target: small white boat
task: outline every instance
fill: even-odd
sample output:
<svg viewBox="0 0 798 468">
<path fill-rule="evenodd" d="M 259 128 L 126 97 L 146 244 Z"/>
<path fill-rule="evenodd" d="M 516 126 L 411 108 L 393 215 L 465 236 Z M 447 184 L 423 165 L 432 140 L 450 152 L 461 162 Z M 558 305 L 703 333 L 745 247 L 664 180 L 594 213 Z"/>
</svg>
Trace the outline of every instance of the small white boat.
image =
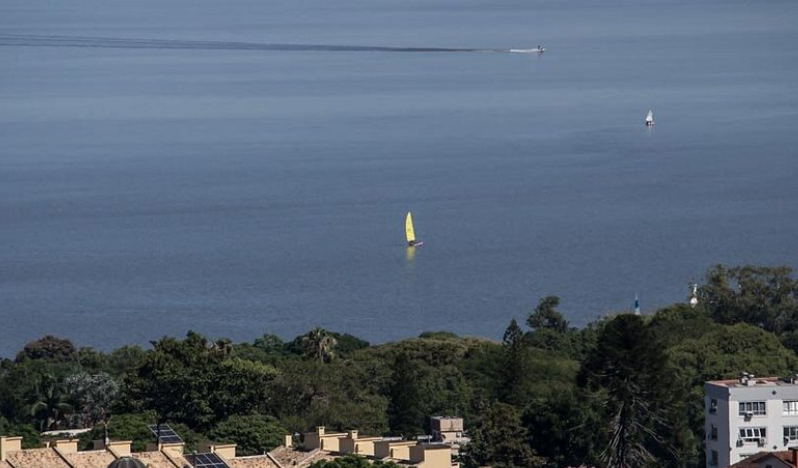
<svg viewBox="0 0 798 468">
<path fill-rule="evenodd" d="M 539 45 L 537 48 L 527 49 L 510 49 L 509 52 L 514 53 L 544 53 L 546 49 Z"/>
<path fill-rule="evenodd" d="M 653 112 L 650 110 L 649 110 L 645 119 L 645 125 L 648 126 L 653 126 L 655 122 L 654 121 L 653 116 Z"/>
</svg>

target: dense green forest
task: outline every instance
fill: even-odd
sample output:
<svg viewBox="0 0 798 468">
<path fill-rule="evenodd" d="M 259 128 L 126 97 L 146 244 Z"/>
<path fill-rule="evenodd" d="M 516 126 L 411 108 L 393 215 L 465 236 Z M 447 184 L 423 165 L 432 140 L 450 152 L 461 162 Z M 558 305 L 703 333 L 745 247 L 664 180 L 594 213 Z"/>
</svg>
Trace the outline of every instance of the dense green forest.
<svg viewBox="0 0 798 468">
<path fill-rule="evenodd" d="M 759 375 L 788 375 L 798 371 L 798 286 L 789 267 L 715 267 L 709 270 L 698 292 L 698 307 L 678 303 L 645 316 L 626 314 L 609 315 L 581 329 L 571 327 L 558 309 L 558 297 L 544 297 L 521 321 L 512 320 L 500 342 L 442 332 L 425 333 L 416 338 L 375 346 L 354 336 L 316 329 L 287 343 L 270 333 L 247 344 L 190 333 L 183 339 L 167 337 L 152 343 L 151 350 L 129 345 L 106 354 L 50 335 L 30 343 L 13 358 L 0 361 L 0 434 L 24 435 L 27 447 L 40 443 L 39 432 L 59 428 L 94 427 L 82 439 L 85 446 L 107 433 L 113 439 L 134 439 L 134 449 L 142 449 L 152 437 L 145 425 L 169 421 L 192 448 L 204 440 L 237 443 L 240 454 L 257 454 L 276 446 L 284 433 L 308 431 L 321 424 L 331 429 L 358 428 L 362 434 L 410 436 L 427 432 L 428 415 L 463 415 L 472 441 L 461 460 L 469 467 L 552 467 L 590 465 L 609 467 L 703 467 L 703 384 L 705 380 L 737 377 L 742 370 Z"/>
</svg>

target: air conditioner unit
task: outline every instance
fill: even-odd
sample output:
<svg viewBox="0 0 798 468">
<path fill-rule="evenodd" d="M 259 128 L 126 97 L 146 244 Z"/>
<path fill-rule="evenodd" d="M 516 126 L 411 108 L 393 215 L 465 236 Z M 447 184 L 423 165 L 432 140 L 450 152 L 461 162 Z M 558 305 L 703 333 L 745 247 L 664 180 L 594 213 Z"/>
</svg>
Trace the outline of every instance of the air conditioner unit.
<svg viewBox="0 0 798 468">
<path fill-rule="evenodd" d="M 742 447 L 744 444 L 744 440 L 742 438 L 738 438 L 736 445 L 739 447 Z"/>
<path fill-rule="evenodd" d="M 764 447 L 766 442 L 764 438 L 760 438 L 756 440 L 759 447 Z"/>
<path fill-rule="evenodd" d="M 755 414 L 751 411 L 745 411 L 744 413 L 744 417 L 747 419 L 751 419 L 753 416 Z"/>
</svg>

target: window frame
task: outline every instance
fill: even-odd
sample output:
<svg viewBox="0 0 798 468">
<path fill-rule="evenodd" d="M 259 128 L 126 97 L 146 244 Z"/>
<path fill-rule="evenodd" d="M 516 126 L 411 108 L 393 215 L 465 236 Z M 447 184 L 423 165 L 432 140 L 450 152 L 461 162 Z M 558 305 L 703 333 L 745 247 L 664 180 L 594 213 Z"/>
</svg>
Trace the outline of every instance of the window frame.
<svg viewBox="0 0 798 468">
<path fill-rule="evenodd" d="M 746 416 L 746 413 L 750 412 L 754 416 L 767 416 L 767 401 L 739 401 L 738 404 L 738 412 L 739 416 Z"/>
<path fill-rule="evenodd" d="M 752 426 L 747 427 L 740 427 L 738 433 L 738 438 L 744 442 L 756 442 L 762 440 L 767 440 L 767 427 Z"/>
</svg>

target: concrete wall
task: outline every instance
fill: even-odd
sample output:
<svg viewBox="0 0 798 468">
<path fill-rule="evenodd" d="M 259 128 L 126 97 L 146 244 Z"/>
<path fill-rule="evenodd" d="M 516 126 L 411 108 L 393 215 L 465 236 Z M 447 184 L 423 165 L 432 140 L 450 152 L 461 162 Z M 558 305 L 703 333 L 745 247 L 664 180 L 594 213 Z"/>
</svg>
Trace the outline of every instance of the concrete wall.
<svg viewBox="0 0 798 468">
<path fill-rule="evenodd" d="M 304 433 L 304 447 L 309 450 L 319 449 L 334 452 L 340 452 L 340 439 L 346 437 L 347 433 L 327 433 L 325 427 L 322 426 L 318 427 L 316 432 Z"/>
<path fill-rule="evenodd" d="M 443 432 L 462 432 L 464 429 L 463 419 L 458 417 L 431 417 L 431 427 L 432 431 Z"/>
<path fill-rule="evenodd" d="M 400 460 L 410 460 L 410 447 L 416 445 L 416 441 L 378 441 L 374 443 L 374 456 L 377 458 L 392 458 Z"/>
<path fill-rule="evenodd" d="M 131 456 L 131 451 L 132 441 L 110 441 L 105 448 L 116 458 L 127 457 Z"/>
<path fill-rule="evenodd" d="M 417 468 L 451 468 L 452 464 L 452 453 L 450 447 L 438 445 L 417 445 L 409 448 L 410 454 L 410 462 L 417 466 Z"/>
<path fill-rule="evenodd" d="M 348 437 L 339 439 L 339 452 L 346 454 L 355 454 L 363 456 L 374 456 L 375 452 L 374 445 L 375 447 L 375 442 L 382 440 L 379 437 L 354 439 Z"/>
<path fill-rule="evenodd" d="M 22 450 L 21 443 L 22 445 L 22 437 L 0 437 L 0 461 L 5 461 L 8 453 Z"/>
<path fill-rule="evenodd" d="M 211 444 L 203 444 L 198 447 L 200 453 L 214 453 L 218 455 L 222 458 L 228 460 L 233 460 L 236 456 L 236 444 Z"/>
<path fill-rule="evenodd" d="M 57 440 L 52 443 L 52 447 L 56 448 L 63 454 L 75 453 L 78 449 L 78 440 Z"/>
</svg>

